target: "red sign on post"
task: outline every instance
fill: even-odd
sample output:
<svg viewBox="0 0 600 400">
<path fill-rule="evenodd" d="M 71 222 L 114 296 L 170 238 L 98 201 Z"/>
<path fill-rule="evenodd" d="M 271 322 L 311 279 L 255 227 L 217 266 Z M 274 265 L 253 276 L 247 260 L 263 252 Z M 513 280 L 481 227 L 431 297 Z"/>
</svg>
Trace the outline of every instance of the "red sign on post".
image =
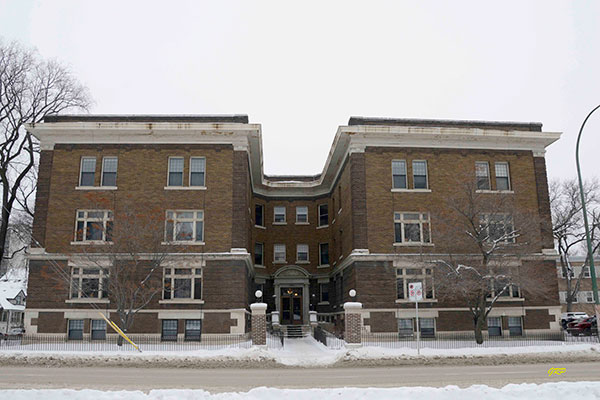
<svg viewBox="0 0 600 400">
<path fill-rule="evenodd" d="M 422 283 L 420 282 L 412 282 L 414 283 L 409 283 L 409 299 L 414 302 L 419 301 L 423 299 L 422 287 Z"/>
</svg>

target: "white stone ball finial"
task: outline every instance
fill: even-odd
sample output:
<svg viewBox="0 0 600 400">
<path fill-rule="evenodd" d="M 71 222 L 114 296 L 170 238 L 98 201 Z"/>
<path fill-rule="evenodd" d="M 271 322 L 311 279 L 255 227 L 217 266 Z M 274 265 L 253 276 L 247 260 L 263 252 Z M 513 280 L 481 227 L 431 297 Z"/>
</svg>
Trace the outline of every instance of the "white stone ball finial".
<svg viewBox="0 0 600 400">
<path fill-rule="evenodd" d="M 353 298 L 356 296 L 356 291 L 353 289 L 352 288 L 349 292 L 349 296 Z"/>
<path fill-rule="evenodd" d="M 261 298 L 263 294 L 261 290 L 257 290 L 255 293 L 255 297 L 257 298 Z"/>
</svg>

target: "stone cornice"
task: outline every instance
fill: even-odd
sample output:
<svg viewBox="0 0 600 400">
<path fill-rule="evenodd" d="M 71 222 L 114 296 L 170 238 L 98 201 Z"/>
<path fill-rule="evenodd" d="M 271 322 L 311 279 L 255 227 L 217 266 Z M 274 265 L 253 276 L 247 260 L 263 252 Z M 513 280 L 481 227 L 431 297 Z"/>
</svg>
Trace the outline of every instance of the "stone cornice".
<svg viewBox="0 0 600 400">
<path fill-rule="evenodd" d="M 147 123 L 137 122 L 50 122 L 52 123 L 27 124 L 25 128 L 40 140 L 42 150 L 51 150 L 57 144 L 232 144 L 234 151 L 247 151 L 249 160 L 251 184 L 255 194 L 267 197 L 313 197 L 329 195 L 348 157 L 354 153 L 362 153 L 368 148 L 414 148 L 531 151 L 535 157 L 543 157 L 546 147 L 558 140 L 561 134 L 557 132 L 540 132 L 524 130 L 511 130 L 453 127 L 364 125 L 339 126 L 322 172 L 313 180 L 271 180 L 264 175 L 261 124 L 225 123 L 186 123 L 164 122 Z"/>
</svg>

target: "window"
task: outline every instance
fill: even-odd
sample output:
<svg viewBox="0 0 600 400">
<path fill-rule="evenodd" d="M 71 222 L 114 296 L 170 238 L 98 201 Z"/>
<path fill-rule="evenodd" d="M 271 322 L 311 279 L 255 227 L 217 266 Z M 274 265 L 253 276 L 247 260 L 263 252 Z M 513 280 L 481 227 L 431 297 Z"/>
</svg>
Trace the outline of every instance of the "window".
<svg viewBox="0 0 600 400">
<path fill-rule="evenodd" d="M 285 223 L 286 221 L 286 208 L 283 206 L 278 206 L 274 207 L 274 222 L 277 223 Z"/>
<path fill-rule="evenodd" d="M 501 190 L 507 191 L 511 190 L 510 187 L 509 166 L 507 162 L 495 162 L 496 184 L 496 190 L 503 191 Z"/>
<path fill-rule="evenodd" d="M 102 268 L 95 268 L 73 267 L 71 271 L 71 276 L 70 299 L 102 299 L 108 298 L 109 288 L 108 271 Z"/>
<path fill-rule="evenodd" d="M 178 320 L 162 320 L 162 329 L 161 340 L 166 341 L 177 341 L 178 325 Z"/>
<path fill-rule="evenodd" d="M 572 278 L 574 277 L 574 271 L 568 267 L 566 268 L 569 270 L 568 273 L 569 277 Z M 565 269 L 562 269 L 561 267 L 561 274 L 562 278 L 567 278 Z"/>
<path fill-rule="evenodd" d="M 10 320 L 11 324 L 20 324 L 22 321 L 23 313 L 21 312 L 12 311 Z"/>
<path fill-rule="evenodd" d="M 82 157 L 81 161 L 81 165 L 80 178 L 79 186 L 94 186 L 95 180 L 95 176 L 96 158 L 92 157 Z"/>
<path fill-rule="evenodd" d="M 164 282 L 163 299 L 167 300 L 176 299 L 187 299 L 202 300 L 202 268 L 186 267 L 164 267 Z"/>
<path fill-rule="evenodd" d="M 508 327 L 510 336 L 522 336 L 522 318 L 520 317 L 510 317 L 509 315 L 508 320 Z"/>
<path fill-rule="evenodd" d="M 502 336 L 502 332 L 501 317 L 488 317 L 487 322 L 488 328 L 488 332 L 489 336 Z"/>
<path fill-rule="evenodd" d="M 190 157 L 190 186 L 199 187 L 205 187 L 205 177 L 206 159 L 203 157 Z"/>
<path fill-rule="evenodd" d="M 591 277 L 590 270 L 587 266 L 582 267 L 583 269 L 583 277 L 588 278 L 590 278 Z"/>
<path fill-rule="evenodd" d="M 261 204 L 256 204 L 255 207 L 255 225 L 263 227 L 265 226 L 264 221 L 264 206 Z"/>
<path fill-rule="evenodd" d="M 274 262 L 286 262 L 286 253 L 285 244 L 275 244 L 274 247 Z"/>
<path fill-rule="evenodd" d="M 395 243 L 413 243 L 422 244 L 431 242 L 429 214 L 427 213 L 408 213 L 394 212 Z"/>
<path fill-rule="evenodd" d="M 392 167 L 393 189 L 407 189 L 407 182 L 406 161 L 404 160 L 392 160 Z"/>
<path fill-rule="evenodd" d="M 507 280 L 503 281 L 499 279 L 495 279 L 490 282 L 491 292 L 489 297 L 495 297 L 497 293 L 502 299 L 502 297 L 506 298 L 507 297 L 520 298 L 521 294 L 518 285 L 514 284 L 509 284 Z"/>
<path fill-rule="evenodd" d="M 308 262 L 309 260 L 309 248 L 307 244 L 298 244 L 297 247 L 297 261 L 300 262 Z"/>
<path fill-rule="evenodd" d="M 203 241 L 204 214 L 202 210 L 192 211 L 187 211 L 182 210 L 178 211 L 166 211 L 166 224 L 165 241 L 170 242 L 195 242 L 202 243 Z"/>
<path fill-rule="evenodd" d="M 91 320 L 91 339 L 94 340 L 105 340 L 106 338 L 106 321 L 102 319 L 98 320 L 99 319 L 95 319 Z"/>
<path fill-rule="evenodd" d="M 304 206 L 299 206 L 297 207 L 296 208 L 296 223 L 307 223 L 308 221 L 308 207 Z"/>
<path fill-rule="evenodd" d="M 5 310 L 2 310 L 0 313 L 0 322 L 5 322 L 7 321 L 9 312 Z"/>
<path fill-rule="evenodd" d="M 319 226 L 327 226 L 328 224 L 328 205 L 326 204 L 322 204 L 318 206 L 319 216 Z"/>
<path fill-rule="evenodd" d="M 183 180 L 184 158 L 182 157 L 169 157 L 168 176 L 168 186 L 183 186 Z"/>
<path fill-rule="evenodd" d="M 506 243 L 515 243 L 515 232 L 513 224 L 512 216 L 508 214 L 483 214 L 480 219 L 480 233 L 485 241 L 491 242 L 498 241 Z"/>
<path fill-rule="evenodd" d="M 423 286 L 423 295 L 424 299 L 434 299 L 435 295 L 432 268 L 396 268 L 396 277 L 397 299 L 400 300 L 405 300 L 409 299 L 408 284 L 417 282 L 421 282 Z"/>
<path fill-rule="evenodd" d="M 83 338 L 84 319 L 79 319 L 77 320 L 69 320 L 68 323 L 68 339 L 71 340 L 82 340 Z"/>
<path fill-rule="evenodd" d="M 264 265 L 264 247 L 263 243 L 257 243 L 259 242 L 255 243 L 254 256 L 254 261 L 255 265 Z"/>
<path fill-rule="evenodd" d="M 586 303 L 594 303 L 593 292 L 594 291 L 586 291 L 582 293 L 584 294 L 583 295 Z"/>
<path fill-rule="evenodd" d="M 489 166 L 488 162 L 475 162 L 476 174 L 476 182 L 478 190 L 490 190 L 490 181 Z"/>
<path fill-rule="evenodd" d="M 399 319 L 398 320 L 398 333 L 399 337 L 412 337 L 414 332 L 414 326 L 413 319 L 411 318 L 401 318 Z"/>
<path fill-rule="evenodd" d="M 427 161 L 412 161 L 413 171 L 413 183 L 414 189 L 428 189 L 427 168 Z"/>
<path fill-rule="evenodd" d="M 117 172 L 118 158 L 116 157 L 104 157 L 103 160 L 102 173 L 101 186 L 106 186 L 113 187 L 117 186 L 116 181 L 117 176 Z"/>
<path fill-rule="evenodd" d="M 329 263 L 329 243 L 320 243 L 319 246 L 319 264 L 322 265 L 328 265 Z"/>
<path fill-rule="evenodd" d="M 320 298 L 320 302 L 329 302 L 329 283 L 320 283 L 319 286 Z"/>
<path fill-rule="evenodd" d="M 198 319 L 196 320 L 185 320 L 185 334 L 184 339 L 187 341 L 201 341 L 202 320 Z"/>
<path fill-rule="evenodd" d="M 421 337 L 430 338 L 436 337 L 435 336 L 435 319 L 433 318 L 420 318 L 419 321 L 420 333 Z"/>
<path fill-rule="evenodd" d="M 111 211 L 105 210 L 78 210 L 76 216 L 76 226 L 75 241 L 80 242 L 92 242 L 111 241 L 112 239 L 113 215 Z"/>
</svg>

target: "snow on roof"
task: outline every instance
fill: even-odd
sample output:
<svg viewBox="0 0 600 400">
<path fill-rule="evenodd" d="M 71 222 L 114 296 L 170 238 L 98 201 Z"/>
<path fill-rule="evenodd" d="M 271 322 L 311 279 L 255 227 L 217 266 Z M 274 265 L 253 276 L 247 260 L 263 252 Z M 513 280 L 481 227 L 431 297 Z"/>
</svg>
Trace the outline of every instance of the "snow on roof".
<svg viewBox="0 0 600 400">
<path fill-rule="evenodd" d="M 10 302 L 5 298 L 0 296 L 0 309 L 18 311 L 24 311 L 26 306 L 22 305 L 15 305 Z"/>
<path fill-rule="evenodd" d="M 26 269 L 25 271 L 11 271 L 0 278 L 0 308 L 7 310 L 16 310 L 23 311 L 26 307 L 22 305 L 15 305 L 10 302 L 9 299 L 13 299 L 18 296 L 21 291 L 26 297 L 27 275 Z"/>
</svg>

